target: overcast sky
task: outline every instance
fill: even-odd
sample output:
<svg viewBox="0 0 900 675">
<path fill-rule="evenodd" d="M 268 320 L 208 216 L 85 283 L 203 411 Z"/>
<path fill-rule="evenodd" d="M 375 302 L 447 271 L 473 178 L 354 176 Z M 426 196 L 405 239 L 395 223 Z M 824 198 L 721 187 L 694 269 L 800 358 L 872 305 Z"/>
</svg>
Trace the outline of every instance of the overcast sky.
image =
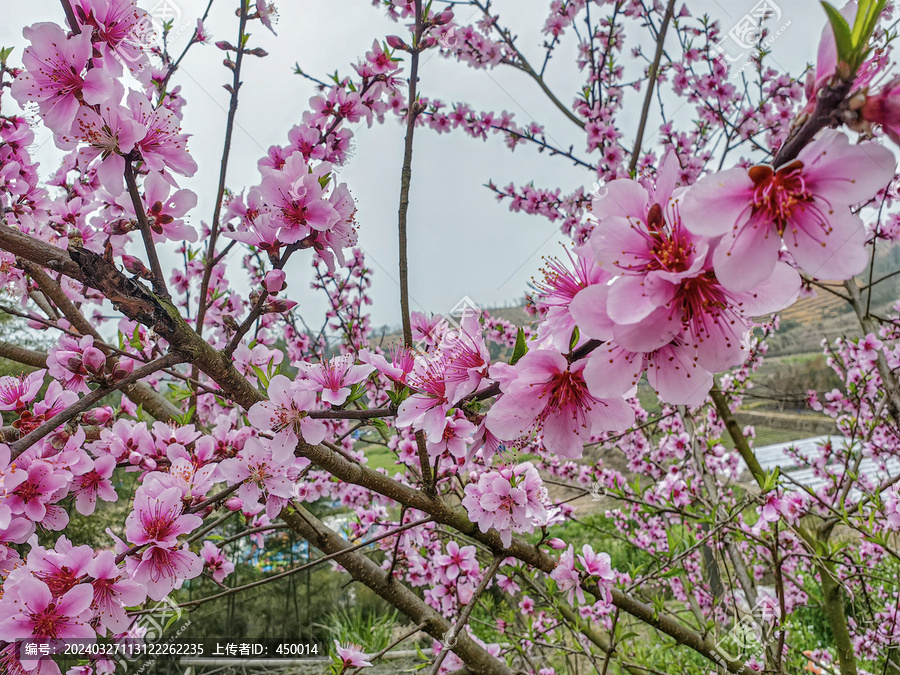
<svg viewBox="0 0 900 675">
<path fill-rule="evenodd" d="M 411 304 L 414 310 L 445 313 L 466 295 L 485 308 L 520 299 L 531 277 L 539 272 L 542 256 L 559 254 L 563 237 L 556 226 L 539 217 L 511 213 L 482 185 L 492 178 L 500 186 L 533 180 L 538 187 L 561 188 L 565 195 L 579 186 L 591 187 L 596 177 L 561 158 L 539 155 L 533 147 L 521 146 L 511 154 L 498 136 L 480 142 L 458 133 L 438 135 L 427 129 L 416 130 L 409 226 Z M 256 22 L 251 23 L 251 44 L 270 52 L 265 59 L 246 57 L 227 185 L 236 192 L 259 181 L 257 161 L 272 144 L 285 144 L 288 129 L 299 120 L 315 90 L 311 82 L 292 73 L 295 62 L 310 74 L 351 73 L 350 65 L 371 48 L 374 39 L 406 32 L 366 0 L 280 0 L 276 37 Z M 374 326 L 400 324 L 396 228 L 404 130 L 394 117 L 382 125 L 356 128 L 352 157 L 340 173 L 357 201 L 360 243 L 374 272 L 371 312 Z M 520 125 L 535 120 L 544 125 L 548 139 L 584 157 L 584 134 L 551 105 L 527 76 L 511 69 L 474 70 L 428 52 L 419 71 L 421 93 L 448 102 L 466 101 L 478 110 L 513 111 Z M 199 193 L 199 203 L 191 217 L 196 226 L 212 217 L 229 95 L 222 87 L 232 76 L 222 64 L 223 52 L 212 46 L 194 45 L 174 78 L 187 101 L 183 128 L 194 135 L 188 145 L 200 168 L 196 176 L 181 183 Z M 795 74 L 813 60 L 825 16 L 816 0 L 778 0 L 781 17 L 769 22 L 773 32 L 788 24 L 771 46 L 773 62 Z M 533 63 L 542 57 L 542 30 L 548 0 L 496 0 L 494 7 L 518 36 L 520 47 Z M 25 45 L 21 27 L 40 21 L 64 22 L 58 0 L 4 1 L 4 21 L 0 23 L 0 46 L 16 46 L 11 62 L 18 64 Z M 558 50 L 546 78 L 561 100 L 569 103 L 579 83 L 571 39 Z M 305 316 L 315 317 L 325 303 L 309 289 L 309 252 L 300 252 L 289 268 L 290 297 L 298 301 Z M 179 52 L 206 6 L 206 0 L 146 0 L 138 3 L 150 12 L 162 1 L 176 7 L 174 53 Z M 721 20 L 724 33 L 759 3 L 745 0 L 693 0 L 688 4 L 696 15 L 704 11 Z M 208 24 L 215 40 L 236 41 L 235 1 L 215 0 Z M 41 175 L 50 174 L 59 155 L 46 129 L 36 129 L 35 154 L 42 164 Z M 638 117 L 640 100 L 638 94 L 619 121 L 626 130 Z M 458 24 L 478 18 L 464 6 L 456 11 Z M 164 252 L 163 263 L 179 264 L 178 258 Z M 238 273 L 232 275 L 239 291 L 247 293 Z"/>
</svg>

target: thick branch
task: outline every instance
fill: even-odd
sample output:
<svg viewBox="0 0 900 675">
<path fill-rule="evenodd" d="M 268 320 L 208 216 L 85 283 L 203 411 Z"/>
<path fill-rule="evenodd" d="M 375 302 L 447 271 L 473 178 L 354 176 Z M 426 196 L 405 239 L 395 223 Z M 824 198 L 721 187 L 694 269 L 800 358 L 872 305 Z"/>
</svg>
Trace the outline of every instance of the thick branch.
<svg viewBox="0 0 900 675">
<path fill-rule="evenodd" d="M 715 386 L 710 393 L 718 414 L 724 423 L 729 434 L 735 446 L 760 488 L 765 484 L 766 474 L 759 463 L 742 432 L 740 426 L 735 419 L 722 392 Z"/>
<path fill-rule="evenodd" d="M 335 559 L 354 579 L 363 583 L 392 605 L 402 611 L 417 624 L 424 624 L 424 631 L 439 640 L 451 630 L 451 623 L 426 604 L 405 585 L 392 578 L 374 562 L 358 553 L 348 551 L 352 546 L 305 509 L 299 506 L 295 512 L 285 511 L 281 517 L 299 534 L 326 554 L 338 554 Z M 474 672 L 489 675 L 513 675 L 513 671 L 489 653 L 463 633 L 458 638 L 454 650 Z"/>
</svg>

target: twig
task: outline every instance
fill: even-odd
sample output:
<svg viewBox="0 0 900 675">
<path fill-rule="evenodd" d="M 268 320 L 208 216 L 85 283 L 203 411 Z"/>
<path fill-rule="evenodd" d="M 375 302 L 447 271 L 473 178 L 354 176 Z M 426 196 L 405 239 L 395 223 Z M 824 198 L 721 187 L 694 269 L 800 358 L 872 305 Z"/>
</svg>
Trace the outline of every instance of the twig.
<svg viewBox="0 0 900 675">
<path fill-rule="evenodd" d="M 152 282 L 154 291 L 157 295 L 167 299 L 170 298 L 153 239 L 153 234 L 146 216 L 141 198 L 137 187 L 131 158 L 125 157 L 125 180 L 139 226 L 153 277 Z"/>
<path fill-rule="evenodd" d="M 484 592 L 498 570 L 503 559 L 501 556 L 496 556 L 491 565 L 485 573 L 469 602 L 464 608 L 456 624 L 453 625 L 450 631 L 444 636 L 443 643 L 444 648 L 437 657 L 431 671 L 431 675 L 438 675 L 441 665 L 447 655 L 455 646 L 457 637 L 463 629 L 468 620 L 469 616 L 477 603 L 480 597 Z"/>
<path fill-rule="evenodd" d="M 99 387 L 82 398 L 76 403 L 58 414 L 24 437 L 10 445 L 10 449 L 12 458 L 17 457 L 35 443 L 75 416 L 87 410 L 93 405 L 109 394 L 131 383 L 153 374 L 162 368 L 184 362 L 184 356 L 171 351 L 170 353 L 143 366 L 118 382 L 108 386 Z"/>
<path fill-rule="evenodd" d="M 429 517 L 409 523 L 335 553 L 329 554 L 308 563 L 242 586 L 232 587 L 227 591 L 184 603 L 179 604 L 180 608 L 196 606 L 228 595 L 260 586 L 270 582 L 311 568 L 332 559 L 360 549 L 401 532 L 430 522 L 433 519 Z"/>
<path fill-rule="evenodd" d="M 673 15 L 675 0 L 669 0 L 664 18 L 658 35 L 654 60 L 648 72 L 648 84 L 634 146 L 629 164 L 629 174 L 634 175 L 640 154 L 643 137 L 648 119 L 653 93 L 664 48 L 664 43 L 668 27 Z"/>
</svg>

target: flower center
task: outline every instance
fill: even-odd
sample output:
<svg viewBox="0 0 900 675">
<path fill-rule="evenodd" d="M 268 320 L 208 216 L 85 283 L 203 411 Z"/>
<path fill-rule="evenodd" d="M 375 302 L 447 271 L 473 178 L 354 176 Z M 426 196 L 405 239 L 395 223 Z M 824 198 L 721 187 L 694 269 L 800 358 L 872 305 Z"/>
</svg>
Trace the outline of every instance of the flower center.
<svg viewBox="0 0 900 675">
<path fill-rule="evenodd" d="M 814 199 L 806 187 L 802 172 L 803 164 L 799 161 L 795 161 L 775 171 L 771 166 L 761 165 L 753 167 L 748 172 L 755 185 L 753 205 L 755 211 L 762 214 L 776 225 L 779 235 L 783 235 L 788 221 L 797 207 L 807 204 Z"/>
</svg>

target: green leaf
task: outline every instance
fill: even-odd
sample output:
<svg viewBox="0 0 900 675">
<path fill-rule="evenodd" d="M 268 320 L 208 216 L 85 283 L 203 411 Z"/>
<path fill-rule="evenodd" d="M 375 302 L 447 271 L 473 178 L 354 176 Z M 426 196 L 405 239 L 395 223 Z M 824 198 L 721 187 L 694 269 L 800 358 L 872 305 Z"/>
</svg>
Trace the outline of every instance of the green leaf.
<svg viewBox="0 0 900 675">
<path fill-rule="evenodd" d="M 354 402 L 360 399 L 365 395 L 366 391 L 364 385 L 366 383 L 358 383 L 351 386 L 351 392 L 342 407 L 345 407 Z M 367 409 L 364 405 L 362 409 Z"/>
<path fill-rule="evenodd" d="M 580 332 L 578 327 L 576 326 L 573 330 L 570 340 L 569 347 L 569 351 L 573 351 L 577 345 L 580 339 Z"/>
<path fill-rule="evenodd" d="M 867 42 L 868 35 L 866 32 L 866 28 L 871 25 L 873 13 L 876 19 L 878 14 L 873 11 L 877 8 L 878 3 L 871 0 L 860 0 L 858 5 L 851 36 L 854 48 L 858 49 L 863 42 Z"/>
<path fill-rule="evenodd" d="M 528 347 L 525 340 L 524 330 L 520 327 L 518 330 L 515 344 L 512 356 L 509 362 L 510 365 L 515 365 L 520 359 L 523 356 L 528 352 Z"/>
<path fill-rule="evenodd" d="M 15 47 L 10 47 L 6 48 L 0 48 L 0 63 L 5 63 L 13 51 Z"/>
<path fill-rule="evenodd" d="M 136 350 L 140 351 L 143 346 L 140 337 L 140 325 L 136 325 L 129 342 L 132 347 Z"/>
<path fill-rule="evenodd" d="M 172 419 L 180 425 L 185 425 L 189 423 L 193 416 L 196 410 L 196 406 L 191 406 L 187 412 L 182 415 L 172 415 Z"/>
<path fill-rule="evenodd" d="M 774 489 L 777 485 L 778 480 L 780 473 L 780 468 L 776 466 L 773 471 L 767 473 L 762 488 L 763 493 L 769 492 Z"/>
<path fill-rule="evenodd" d="M 252 363 L 251 366 L 254 372 L 262 385 L 264 389 L 268 389 L 269 383 L 269 379 L 267 374 L 262 369 Z"/>
<path fill-rule="evenodd" d="M 827 15 L 832 27 L 836 42 L 838 55 L 838 62 L 842 62 L 849 63 L 852 57 L 853 47 L 853 41 L 851 28 L 847 22 L 837 9 L 827 2 L 822 1 L 821 3 Z"/>
</svg>

